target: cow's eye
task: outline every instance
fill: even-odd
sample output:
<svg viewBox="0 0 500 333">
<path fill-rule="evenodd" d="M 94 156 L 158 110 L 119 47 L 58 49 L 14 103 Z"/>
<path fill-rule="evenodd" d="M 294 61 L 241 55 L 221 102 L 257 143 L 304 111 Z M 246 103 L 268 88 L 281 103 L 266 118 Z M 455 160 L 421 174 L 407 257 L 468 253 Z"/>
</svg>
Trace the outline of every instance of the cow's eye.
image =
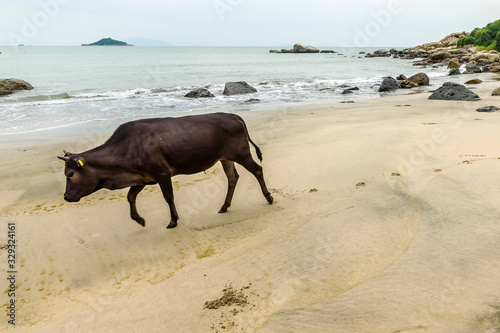
<svg viewBox="0 0 500 333">
<path fill-rule="evenodd" d="M 69 178 L 71 178 L 74 174 L 74 172 L 70 172 L 67 176 Z"/>
</svg>

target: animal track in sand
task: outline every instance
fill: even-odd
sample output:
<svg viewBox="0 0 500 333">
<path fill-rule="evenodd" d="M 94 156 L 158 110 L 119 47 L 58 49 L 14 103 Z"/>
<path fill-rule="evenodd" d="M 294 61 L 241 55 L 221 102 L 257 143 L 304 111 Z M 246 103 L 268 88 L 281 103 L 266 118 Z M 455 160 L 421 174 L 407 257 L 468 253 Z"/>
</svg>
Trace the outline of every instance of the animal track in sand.
<svg viewBox="0 0 500 333">
<path fill-rule="evenodd" d="M 400 330 L 393 332 L 394 333 L 420 333 L 427 332 L 428 330 L 428 328 L 424 326 L 416 326 L 418 327 L 408 329 Z"/>
<path fill-rule="evenodd" d="M 480 158 L 463 160 L 462 162 L 458 163 L 458 165 L 463 164 L 471 164 L 474 162 L 490 160 L 495 160 L 500 159 L 500 157 L 494 157 L 492 158 Z M 462 158 L 465 157 L 485 157 L 488 155 L 460 155 L 458 156 Z"/>
</svg>

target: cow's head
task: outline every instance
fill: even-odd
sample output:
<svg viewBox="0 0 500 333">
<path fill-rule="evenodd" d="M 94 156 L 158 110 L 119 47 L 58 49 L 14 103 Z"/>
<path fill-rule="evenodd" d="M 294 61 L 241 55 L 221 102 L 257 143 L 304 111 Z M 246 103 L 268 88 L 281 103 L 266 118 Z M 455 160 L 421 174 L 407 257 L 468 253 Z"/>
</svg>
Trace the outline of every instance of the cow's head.
<svg viewBox="0 0 500 333">
<path fill-rule="evenodd" d="M 83 197 L 92 193 L 98 189 L 99 180 L 92 168 L 87 166 L 84 158 L 76 154 L 72 154 L 68 152 L 64 151 L 64 157 L 58 156 L 58 158 L 65 161 L 66 190 L 64 195 L 64 199 L 69 202 L 78 202 Z"/>
</svg>

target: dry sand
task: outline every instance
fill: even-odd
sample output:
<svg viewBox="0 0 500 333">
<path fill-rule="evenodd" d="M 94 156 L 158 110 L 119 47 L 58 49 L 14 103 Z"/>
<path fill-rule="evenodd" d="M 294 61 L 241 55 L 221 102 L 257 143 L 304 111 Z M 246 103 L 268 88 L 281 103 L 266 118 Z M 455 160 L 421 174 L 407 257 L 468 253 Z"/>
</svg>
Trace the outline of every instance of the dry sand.
<svg viewBox="0 0 500 333">
<path fill-rule="evenodd" d="M 138 210 L 146 220 L 145 229 L 130 219 L 125 191 L 100 191 L 73 205 L 62 201 L 65 183 L 62 162 L 55 158 L 62 150 L 81 151 L 101 144 L 110 133 L 99 136 L 17 143 L 0 147 L 0 202 L 1 216 L 0 245 L 7 243 L 7 222 L 16 222 L 17 253 L 16 332 L 425 332 L 500 332 L 500 127 L 500 113 L 476 113 L 477 107 L 500 104 L 500 98 L 491 96 L 491 91 L 499 85 L 491 75 L 482 75 L 484 83 L 474 88 L 484 100 L 477 102 L 428 101 L 428 93 L 359 101 L 353 104 L 326 104 L 240 114 L 246 120 L 252 139 L 262 148 L 264 173 L 276 203 L 267 205 L 254 178 L 240 166 L 240 180 L 228 214 L 216 214 L 224 199 L 227 182 L 219 164 L 200 175 L 174 177 L 176 203 L 181 217 L 177 229 L 165 230 L 170 215 L 157 186 L 151 186 L 138 196 Z M 1 249 L 0 267 L 7 272 L 7 250 Z M 5 292 L 1 295 L 4 312 L 10 297 Z M 12 329 L 4 314 L 0 329 Z M 0 287 L 7 291 L 9 282 L 2 277 Z"/>
</svg>

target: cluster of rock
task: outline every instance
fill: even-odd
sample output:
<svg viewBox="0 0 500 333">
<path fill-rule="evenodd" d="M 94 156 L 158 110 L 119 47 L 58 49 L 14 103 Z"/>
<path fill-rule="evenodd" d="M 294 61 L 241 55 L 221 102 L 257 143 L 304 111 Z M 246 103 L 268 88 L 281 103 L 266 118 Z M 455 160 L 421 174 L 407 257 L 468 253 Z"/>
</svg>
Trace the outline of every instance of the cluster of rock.
<svg viewBox="0 0 500 333">
<path fill-rule="evenodd" d="M 223 95 L 229 96 L 232 95 L 237 95 L 244 94 L 253 93 L 257 92 L 257 90 L 244 81 L 239 81 L 237 82 L 230 82 L 226 83 L 224 88 Z M 184 97 L 193 98 L 202 98 L 215 97 L 210 91 L 205 88 L 198 88 L 187 93 Z M 253 99 L 249 102 L 257 102 L 257 99 Z"/>
<path fill-rule="evenodd" d="M 423 67 L 430 66 L 446 66 L 453 70 L 449 73 L 453 75 L 460 74 L 468 74 L 480 72 L 500 72 L 500 54 L 497 50 L 482 51 L 478 51 L 474 45 L 469 45 L 457 48 L 457 40 L 468 35 L 468 33 L 464 32 L 450 34 L 438 42 L 428 43 L 414 47 L 401 50 L 392 49 L 388 51 L 383 49 L 364 55 L 369 58 L 376 57 L 389 57 L 405 59 L 420 59 L 415 61 L 414 65 Z M 467 65 L 466 71 L 461 73 L 459 69 L 463 63 Z"/>
<path fill-rule="evenodd" d="M 408 78 L 402 74 L 395 78 L 389 76 L 384 78 L 379 88 L 379 92 L 386 92 L 395 90 L 403 88 L 408 89 L 417 87 L 422 86 L 428 86 L 430 82 L 429 77 L 424 73 L 418 73 Z"/>
<path fill-rule="evenodd" d="M 301 44 L 295 44 L 292 49 L 287 49 L 275 50 L 275 49 L 268 51 L 271 53 L 322 53 L 336 53 L 335 51 L 331 50 L 320 50 L 317 48 L 310 46 L 305 46 Z"/>
<path fill-rule="evenodd" d="M 23 80 L 18 79 L 14 79 L 10 78 L 12 79 L 0 79 L 0 96 L 8 95 L 16 91 L 23 90 L 32 90 L 33 88 L 29 83 Z"/>
</svg>

